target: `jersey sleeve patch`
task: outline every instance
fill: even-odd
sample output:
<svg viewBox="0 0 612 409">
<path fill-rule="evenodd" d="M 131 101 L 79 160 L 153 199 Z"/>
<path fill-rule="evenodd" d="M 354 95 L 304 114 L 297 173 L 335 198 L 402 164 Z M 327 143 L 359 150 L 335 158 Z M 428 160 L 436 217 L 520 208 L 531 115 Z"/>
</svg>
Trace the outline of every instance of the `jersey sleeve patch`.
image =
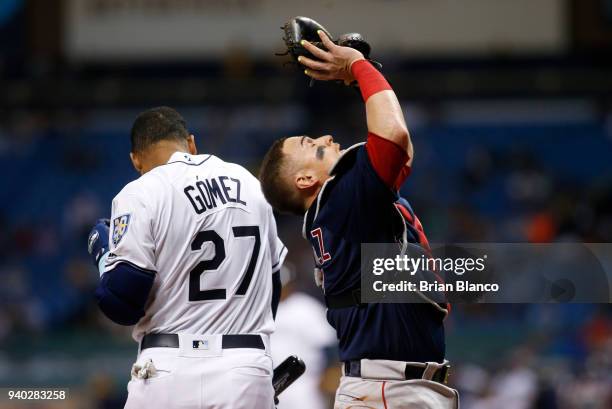
<svg viewBox="0 0 612 409">
<path fill-rule="evenodd" d="M 124 214 L 113 219 L 112 226 L 113 226 L 112 235 L 112 242 L 115 247 L 119 244 L 122 239 L 126 234 L 128 230 L 130 219 L 130 214 Z"/>
</svg>

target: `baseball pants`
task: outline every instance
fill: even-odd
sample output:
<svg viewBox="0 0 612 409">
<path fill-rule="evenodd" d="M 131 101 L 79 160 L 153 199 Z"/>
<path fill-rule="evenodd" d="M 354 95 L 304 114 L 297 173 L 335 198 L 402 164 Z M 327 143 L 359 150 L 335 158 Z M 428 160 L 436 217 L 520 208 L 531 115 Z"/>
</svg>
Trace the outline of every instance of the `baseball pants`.
<svg viewBox="0 0 612 409">
<path fill-rule="evenodd" d="M 149 348 L 141 351 L 132 370 L 132 378 L 128 385 L 128 398 L 124 409 L 179 409 L 274 409 L 274 393 L 272 385 L 273 366 L 269 351 L 269 343 L 265 337 L 266 350 L 245 348 L 231 349 L 222 349 L 218 336 L 194 336 L 180 334 L 180 348 Z M 199 342 L 206 342 L 206 349 L 192 348 L 193 342 L 192 337 Z"/>
<path fill-rule="evenodd" d="M 342 376 L 336 393 L 334 409 L 459 409 L 459 399 L 457 391 L 441 383 L 425 379 L 401 380 L 403 373 L 392 374 L 388 366 L 382 366 L 382 370 L 378 371 L 377 361 L 369 361 L 370 369 L 367 374 L 360 377 Z M 387 363 L 393 361 L 380 361 Z"/>
</svg>

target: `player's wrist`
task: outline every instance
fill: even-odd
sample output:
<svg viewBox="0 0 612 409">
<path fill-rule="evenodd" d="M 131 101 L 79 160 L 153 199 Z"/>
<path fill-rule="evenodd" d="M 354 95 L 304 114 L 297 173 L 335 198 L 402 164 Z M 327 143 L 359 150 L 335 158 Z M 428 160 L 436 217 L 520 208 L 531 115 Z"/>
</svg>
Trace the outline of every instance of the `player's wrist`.
<svg viewBox="0 0 612 409">
<path fill-rule="evenodd" d="M 359 61 L 366 61 L 365 57 L 360 53 L 359 54 L 361 55 L 358 55 L 351 59 L 348 65 L 348 70 L 351 74 L 352 76 L 352 68 L 355 63 Z"/>
<path fill-rule="evenodd" d="M 364 59 L 354 61 L 351 67 L 351 72 L 354 78 L 358 83 L 364 102 L 365 102 L 373 95 L 384 90 L 391 90 L 392 88 L 382 74 L 368 61 Z"/>
<path fill-rule="evenodd" d="M 105 271 L 106 262 L 109 252 L 107 248 L 106 251 L 101 254 L 101 255 L 96 263 L 96 266 L 100 275 L 101 278 Z"/>
<path fill-rule="evenodd" d="M 350 83 L 354 81 L 356 81 L 356 79 L 352 71 L 352 68 L 355 63 L 359 61 L 365 61 L 365 60 L 364 56 L 360 53 L 356 56 L 349 60 L 346 70 L 348 77 L 348 82 Z"/>
<path fill-rule="evenodd" d="M 105 259 L 109 251 L 108 247 L 104 246 L 100 246 L 102 247 L 96 247 L 94 251 L 91 255 L 91 259 L 94 266 L 98 267 L 101 261 L 101 260 Z"/>
</svg>

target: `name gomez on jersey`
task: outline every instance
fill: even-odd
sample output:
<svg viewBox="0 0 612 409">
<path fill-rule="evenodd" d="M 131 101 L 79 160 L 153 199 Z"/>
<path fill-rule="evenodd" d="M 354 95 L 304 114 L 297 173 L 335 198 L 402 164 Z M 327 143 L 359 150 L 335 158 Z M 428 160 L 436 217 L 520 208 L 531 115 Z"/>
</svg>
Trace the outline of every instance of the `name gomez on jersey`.
<svg viewBox="0 0 612 409">
<path fill-rule="evenodd" d="M 242 200 L 240 195 L 241 191 L 241 180 L 226 176 L 220 176 L 217 178 L 207 179 L 203 181 L 196 181 L 195 186 L 189 185 L 184 188 L 185 193 L 193 206 L 195 211 L 199 214 L 203 213 L 207 210 L 213 209 L 217 207 L 217 203 L 224 204 L 228 202 L 238 203 L 246 206 L 248 204 Z M 234 192 L 232 197 L 231 191 Z"/>
<path fill-rule="evenodd" d="M 261 192 L 259 181 L 244 168 L 211 155 L 191 155 L 176 151 L 166 165 L 159 166 L 127 185 L 113 200 L 110 237 L 110 251 L 103 271 L 109 271 L 123 261 L 156 275 L 145 309 L 145 314 L 136 325 L 133 332 L 134 340 L 139 341 L 145 333 L 237 334 L 250 333 L 271 334 L 274 325 L 271 308 L 272 286 L 272 274 L 278 271 L 287 253 L 286 248 L 278 238 L 272 211 Z"/>
</svg>

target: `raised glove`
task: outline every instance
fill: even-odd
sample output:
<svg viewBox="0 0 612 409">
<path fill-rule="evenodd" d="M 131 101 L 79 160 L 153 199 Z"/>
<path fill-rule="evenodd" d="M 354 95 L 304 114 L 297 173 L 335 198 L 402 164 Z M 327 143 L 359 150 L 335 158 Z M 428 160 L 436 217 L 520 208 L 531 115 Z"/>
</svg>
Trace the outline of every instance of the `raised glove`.
<svg viewBox="0 0 612 409">
<path fill-rule="evenodd" d="M 296 62 L 299 56 L 305 56 L 309 58 L 317 59 L 301 45 L 301 40 L 307 40 L 321 49 L 325 49 L 317 32 L 319 30 L 324 31 L 330 39 L 333 39 L 331 35 L 324 27 L 314 20 L 307 17 L 298 16 L 290 20 L 281 28 L 284 31 L 284 35 L 283 39 L 287 47 L 287 51 L 281 55 L 290 54 Z"/>
<path fill-rule="evenodd" d="M 109 239 L 110 219 L 99 219 L 96 224 L 92 229 L 88 237 L 88 253 L 91 255 L 93 264 L 97 267 L 103 255 L 109 251 Z"/>
<path fill-rule="evenodd" d="M 289 54 L 295 60 L 299 66 L 304 67 L 298 62 L 298 57 L 303 56 L 313 59 L 317 59 L 301 45 L 301 41 L 305 40 L 322 49 L 325 49 L 317 32 L 319 30 L 324 31 L 327 35 L 335 44 L 356 49 L 362 53 L 379 71 L 383 67 L 380 63 L 370 59 L 371 47 L 360 33 L 348 33 L 341 35 L 336 41 L 327 29 L 313 19 L 306 17 L 299 16 L 291 19 L 284 25 L 281 28 L 284 32 L 283 40 L 287 48 L 287 52 L 276 55 L 285 55 Z"/>
</svg>

